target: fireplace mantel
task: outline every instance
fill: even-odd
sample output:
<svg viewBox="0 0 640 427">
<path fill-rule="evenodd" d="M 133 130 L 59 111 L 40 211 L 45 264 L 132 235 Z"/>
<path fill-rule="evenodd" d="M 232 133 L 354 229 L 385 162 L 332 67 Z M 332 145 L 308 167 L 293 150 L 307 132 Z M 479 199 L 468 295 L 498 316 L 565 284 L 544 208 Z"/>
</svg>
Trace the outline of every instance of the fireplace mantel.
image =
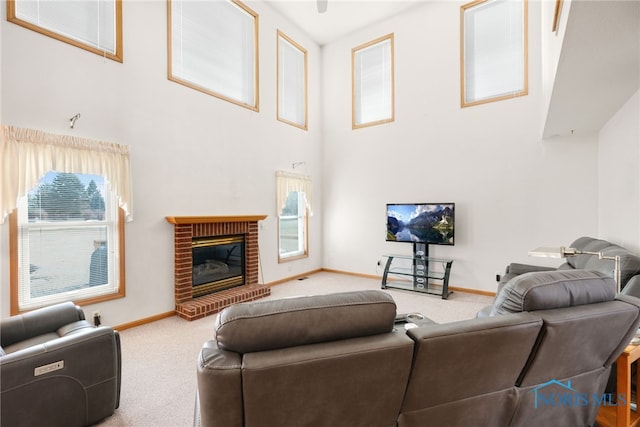
<svg viewBox="0 0 640 427">
<path fill-rule="evenodd" d="M 192 224 L 215 223 L 248 222 L 254 222 L 264 220 L 268 215 L 249 215 L 247 216 L 167 216 L 166 219 L 169 223 L 176 224 Z"/>
</svg>

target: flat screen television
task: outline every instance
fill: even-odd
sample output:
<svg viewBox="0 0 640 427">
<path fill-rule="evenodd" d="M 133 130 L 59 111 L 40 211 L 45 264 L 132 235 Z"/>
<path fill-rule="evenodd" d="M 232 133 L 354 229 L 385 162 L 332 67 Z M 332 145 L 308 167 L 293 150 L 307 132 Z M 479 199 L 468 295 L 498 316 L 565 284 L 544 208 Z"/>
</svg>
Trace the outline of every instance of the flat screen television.
<svg viewBox="0 0 640 427">
<path fill-rule="evenodd" d="M 455 217 L 455 203 L 414 203 L 410 204 L 387 204 L 387 226 L 386 241 L 421 243 L 440 245 L 454 245 Z"/>
</svg>

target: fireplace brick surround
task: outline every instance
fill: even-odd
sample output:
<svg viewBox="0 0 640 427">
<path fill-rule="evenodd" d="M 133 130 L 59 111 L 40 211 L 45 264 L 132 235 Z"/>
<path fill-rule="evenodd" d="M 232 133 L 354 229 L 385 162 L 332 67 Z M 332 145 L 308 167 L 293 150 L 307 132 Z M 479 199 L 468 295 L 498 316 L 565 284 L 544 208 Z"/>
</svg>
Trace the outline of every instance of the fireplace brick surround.
<svg viewBox="0 0 640 427">
<path fill-rule="evenodd" d="M 235 303 L 251 301 L 270 295 L 270 290 L 268 286 L 258 284 L 259 262 L 258 231 L 258 221 L 263 220 L 267 215 L 258 216 L 232 216 L 166 217 L 167 221 L 174 225 L 174 256 L 175 310 L 177 315 L 189 321 L 195 320 L 218 312 L 226 307 Z M 245 284 L 232 288 L 199 297 L 193 299 L 192 284 L 192 239 L 200 237 L 233 235 L 236 234 L 245 234 Z"/>
</svg>

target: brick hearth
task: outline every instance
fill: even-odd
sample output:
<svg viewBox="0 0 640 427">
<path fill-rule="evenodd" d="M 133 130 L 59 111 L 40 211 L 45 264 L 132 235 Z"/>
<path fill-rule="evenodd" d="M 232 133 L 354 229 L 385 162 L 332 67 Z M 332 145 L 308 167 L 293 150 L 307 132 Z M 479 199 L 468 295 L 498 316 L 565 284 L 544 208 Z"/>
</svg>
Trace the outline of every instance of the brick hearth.
<svg viewBox="0 0 640 427">
<path fill-rule="evenodd" d="M 259 259 L 258 236 L 258 221 L 263 220 L 267 215 L 260 216 L 218 216 L 196 217 L 166 217 L 167 221 L 174 224 L 174 249 L 175 295 L 175 310 L 178 315 L 187 320 L 195 320 L 220 311 L 231 304 L 255 300 L 271 294 L 268 286 L 258 284 Z M 199 297 L 193 299 L 192 288 L 192 238 L 235 234 L 245 234 L 245 284 L 240 286 Z"/>
</svg>

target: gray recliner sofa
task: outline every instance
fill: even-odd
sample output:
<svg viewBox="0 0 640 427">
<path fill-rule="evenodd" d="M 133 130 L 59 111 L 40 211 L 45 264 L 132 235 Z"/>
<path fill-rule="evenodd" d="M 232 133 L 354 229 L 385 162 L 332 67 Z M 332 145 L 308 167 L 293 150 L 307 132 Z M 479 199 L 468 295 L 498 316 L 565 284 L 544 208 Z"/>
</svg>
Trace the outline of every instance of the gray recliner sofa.
<svg viewBox="0 0 640 427">
<path fill-rule="evenodd" d="M 121 358 L 119 334 L 108 326 L 95 327 L 86 321 L 82 309 L 69 301 L 0 320 L 0 426 L 41 427 L 78 427 L 91 425 L 111 415 L 120 404 Z"/>
<path fill-rule="evenodd" d="M 349 426 L 415 427 L 487 425 L 502 426 L 559 425 L 593 425 L 598 406 L 535 407 L 534 397 L 539 393 L 558 391 L 554 388 L 569 384 L 574 392 L 594 396 L 602 394 L 613 362 L 632 338 L 640 322 L 640 299 L 616 294 L 614 280 L 598 272 L 576 271 L 526 275 L 505 289 L 506 297 L 498 302 L 491 316 L 446 324 L 427 323 L 413 329 L 395 328 L 395 302 L 383 291 L 352 292 L 240 304 L 225 309 L 217 316 L 215 338 L 205 343 L 198 357 L 198 391 L 195 425 L 232 427 L 237 426 Z"/>
<path fill-rule="evenodd" d="M 640 257 L 620 246 L 604 240 L 586 236 L 577 239 L 567 247 L 574 248 L 580 251 L 595 252 L 601 252 L 607 256 L 612 256 L 619 255 L 621 259 L 621 290 L 625 286 L 630 279 L 636 276 L 640 275 Z M 600 259 L 597 255 L 579 254 L 579 255 L 567 257 L 564 263 L 559 266 L 556 270 L 573 270 L 577 269 L 582 270 L 598 271 L 614 278 L 614 261 L 609 259 Z M 506 282 L 519 275 L 525 273 L 539 271 L 553 271 L 557 268 L 518 263 L 511 263 L 506 268 L 505 273 L 501 278 L 498 291 Z"/>
<path fill-rule="evenodd" d="M 568 247 L 587 252 L 601 252 L 607 256 L 620 255 L 621 282 L 620 287 L 624 293 L 640 296 L 640 257 L 626 249 L 605 240 L 584 236 L 571 243 Z M 564 262 L 558 268 L 520 263 L 510 263 L 506 268 L 497 287 L 496 298 L 500 295 L 502 288 L 513 279 L 523 274 L 554 271 L 568 271 L 581 270 L 596 271 L 613 278 L 615 264 L 614 260 L 602 259 L 597 255 L 579 254 L 579 255 L 567 257 Z M 487 315 L 491 307 L 487 306 L 477 314 L 479 318 Z M 629 283 L 633 289 L 623 290 Z"/>
</svg>

